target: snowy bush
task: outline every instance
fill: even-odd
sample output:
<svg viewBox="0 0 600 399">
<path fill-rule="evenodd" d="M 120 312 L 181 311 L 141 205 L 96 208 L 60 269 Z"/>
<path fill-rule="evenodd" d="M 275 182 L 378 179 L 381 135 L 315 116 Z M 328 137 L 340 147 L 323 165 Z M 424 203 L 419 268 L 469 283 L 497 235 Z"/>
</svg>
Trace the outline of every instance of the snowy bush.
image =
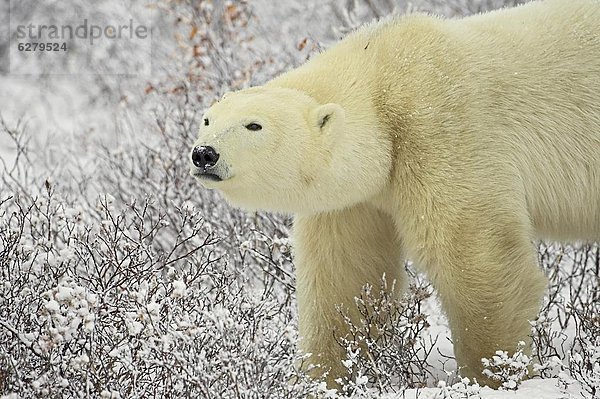
<svg viewBox="0 0 600 399">
<path fill-rule="evenodd" d="M 569 368 L 573 377 L 581 383 L 586 393 L 584 395 L 585 397 L 594 398 L 598 398 L 600 394 L 600 341 L 598 340 L 591 342 L 584 340 L 582 343 L 587 345 L 580 348 L 577 352 L 573 353 L 569 361 Z"/>
<path fill-rule="evenodd" d="M 557 244 L 541 244 L 540 249 L 540 259 L 546 270 L 550 280 L 549 289 L 544 306 L 537 321 L 532 323 L 532 335 L 536 360 L 533 369 L 543 377 L 558 377 L 562 380 L 573 378 L 580 383 L 589 397 L 598 397 L 598 356 L 597 352 L 600 333 L 600 307 L 600 270 L 598 266 L 600 259 L 600 248 L 597 243 L 573 246 L 565 246 Z M 565 378 L 565 369 L 571 377 Z"/>
<path fill-rule="evenodd" d="M 365 394 L 372 387 L 381 394 L 385 392 L 425 386 L 429 365 L 427 361 L 435 342 L 426 339 L 425 331 L 429 326 L 426 315 L 421 312 L 422 302 L 431 296 L 430 286 L 423 284 L 411 284 L 407 294 L 401 297 L 396 297 L 395 282 L 388 285 L 384 278 L 378 290 L 368 285 L 363 288 L 360 296 L 355 299 L 360 317 L 360 322 L 353 321 L 343 309 L 339 308 L 349 331 L 348 336 L 340 337 L 339 343 L 346 351 L 346 359 L 342 362 L 350 375 L 341 381 L 345 394 Z"/>
<path fill-rule="evenodd" d="M 525 346 L 525 342 L 520 342 L 515 352 L 510 357 L 507 351 L 497 351 L 491 359 L 483 358 L 482 361 L 484 367 L 483 374 L 490 379 L 501 383 L 501 387 L 505 389 L 516 390 L 519 385 L 528 372 L 528 368 L 531 363 L 531 358 L 523 353 Z"/>
<path fill-rule="evenodd" d="M 597 285 L 586 293 L 587 303 L 583 306 L 575 311 L 576 317 L 576 322 L 578 326 L 574 344 L 571 349 L 571 355 L 569 361 L 569 369 L 573 377 L 582 384 L 586 397 L 592 398 L 596 398 L 600 397 L 600 286 Z M 596 274 L 597 284 L 600 283 L 600 274 Z M 596 267 L 598 267 L 598 257 L 597 260 Z M 596 246 L 596 256 L 598 249 Z M 600 270 L 596 268 L 596 273 Z"/>
<path fill-rule="evenodd" d="M 568 337 L 563 330 L 555 327 L 556 318 L 549 318 L 543 310 L 538 318 L 530 323 L 532 327 L 531 333 L 533 350 L 532 349 L 533 357 L 532 362 L 534 375 L 544 378 L 554 378 L 559 376 L 565 368 L 563 361 L 564 354 L 559 345 L 560 343 L 565 341 Z M 546 309 L 553 309 L 553 307 L 546 307 Z"/>
<path fill-rule="evenodd" d="M 187 397 L 199 394 L 206 397 L 268 397 L 301 397 L 315 386 L 294 369 L 296 333 L 291 291 L 274 276 L 255 271 L 263 280 L 261 285 L 248 284 L 252 279 L 245 274 L 253 267 L 246 263 L 229 263 L 218 246 L 220 239 L 215 237 L 198 214 L 187 209 L 170 209 L 175 226 L 171 226 L 163 214 L 153 212 L 151 199 L 142 204 L 132 203 L 118 210 L 106 195 L 100 197 L 93 210 L 57 197 L 57 190 L 49 183 L 33 198 L 20 194 L 4 199 L 0 208 L 0 279 L 0 366 L 3 370 L 0 393 L 17 393 L 22 396 L 79 397 L 151 397 Z M 281 262 L 264 255 L 274 263 Z"/>
<path fill-rule="evenodd" d="M 472 384 L 468 378 L 463 378 L 457 382 L 449 386 L 445 381 L 440 381 L 438 384 L 439 392 L 435 395 L 434 399 L 459 399 L 480 398 L 480 391 L 481 387 L 476 383 Z"/>
</svg>

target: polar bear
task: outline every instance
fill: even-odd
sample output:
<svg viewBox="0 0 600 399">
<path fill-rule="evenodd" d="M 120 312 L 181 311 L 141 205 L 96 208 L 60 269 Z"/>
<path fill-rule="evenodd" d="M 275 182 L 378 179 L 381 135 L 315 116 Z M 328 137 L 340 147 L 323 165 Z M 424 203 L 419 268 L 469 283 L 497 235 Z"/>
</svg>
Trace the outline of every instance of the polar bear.
<svg viewBox="0 0 600 399">
<path fill-rule="evenodd" d="M 361 28 L 330 49 L 264 85 L 229 94 L 207 110 L 191 158 L 191 172 L 205 187 L 220 190 L 232 205 L 295 214 L 293 240 L 297 275 L 300 337 L 303 350 L 317 355 L 321 370 L 329 370 L 328 383 L 343 375 L 342 350 L 335 340 L 334 331 L 343 336 L 344 327 L 335 304 L 351 307 L 365 282 L 377 286 L 382 276 L 404 282 L 403 262 L 407 257 L 427 273 L 448 316 L 457 361 L 462 374 L 483 381 L 481 359 L 499 350 L 514 350 L 520 340 L 527 341 L 531 321 L 536 317 L 547 281 L 537 264 L 535 241 L 541 238 L 556 240 L 599 240 L 600 231 L 600 2 L 591 0 L 547 0 L 452 21 L 419 14 L 397 17 Z"/>
</svg>

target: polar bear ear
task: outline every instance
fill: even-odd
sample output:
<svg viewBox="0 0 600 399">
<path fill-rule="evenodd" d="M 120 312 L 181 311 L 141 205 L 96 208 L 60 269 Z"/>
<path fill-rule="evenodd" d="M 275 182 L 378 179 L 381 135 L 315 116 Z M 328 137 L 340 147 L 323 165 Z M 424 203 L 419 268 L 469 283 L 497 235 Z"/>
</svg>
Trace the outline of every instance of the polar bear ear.
<svg viewBox="0 0 600 399">
<path fill-rule="evenodd" d="M 342 125 L 345 119 L 345 112 L 343 108 L 339 105 L 334 103 L 329 103 L 319 106 L 313 110 L 311 114 L 312 123 L 322 132 L 326 132 L 330 131 L 334 126 L 338 126 Z"/>
</svg>

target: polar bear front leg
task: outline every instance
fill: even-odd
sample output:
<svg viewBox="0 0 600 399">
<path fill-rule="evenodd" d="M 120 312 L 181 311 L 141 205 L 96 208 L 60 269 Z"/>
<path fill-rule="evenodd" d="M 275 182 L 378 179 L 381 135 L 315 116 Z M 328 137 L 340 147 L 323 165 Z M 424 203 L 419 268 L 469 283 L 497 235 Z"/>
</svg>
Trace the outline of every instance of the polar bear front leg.
<svg viewBox="0 0 600 399">
<path fill-rule="evenodd" d="M 336 306 L 340 305 L 347 309 L 351 318 L 358 319 L 354 298 L 359 296 L 362 287 L 367 283 L 379 288 L 383 274 L 390 287 L 392 281 L 396 280 L 395 286 L 404 288 L 406 281 L 400 242 L 397 238 L 396 230 L 390 217 L 368 205 L 361 204 L 347 209 L 308 216 L 297 216 L 294 223 L 294 255 L 297 272 L 297 296 L 299 311 L 300 348 L 305 353 L 311 353 L 310 363 L 321 365 L 310 373 L 317 377 L 328 371 L 327 378 L 328 386 L 336 387 L 335 379 L 345 375 L 346 371 L 341 362 L 345 357 L 344 349 L 336 342 L 336 337 L 342 337 L 347 333 L 347 329 Z"/>
</svg>

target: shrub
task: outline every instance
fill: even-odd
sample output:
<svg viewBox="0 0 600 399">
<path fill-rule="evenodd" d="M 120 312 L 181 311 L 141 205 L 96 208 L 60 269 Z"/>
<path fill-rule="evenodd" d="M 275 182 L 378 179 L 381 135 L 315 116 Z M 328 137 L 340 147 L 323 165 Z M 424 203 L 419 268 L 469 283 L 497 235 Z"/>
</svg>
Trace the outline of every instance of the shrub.
<svg viewBox="0 0 600 399">
<path fill-rule="evenodd" d="M 431 296 L 432 290 L 427 284 L 414 282 L 410 285 L 408 292 L 400 297 L 396 296 L 395 282 L 388 284 L 384 278 L 378 290 L 368 285 L 363 288 L 359 297 L 355 298 L 360 320 L 353 322 L 345 309 L 339 308 L 349 332 L 346 336 L 340 338 L 338 342 L 346 351 L 346 359 L 342 362 L 350 376 L 342 380 L 344 394 L 366 394 L 372 387 L 381 394 L 392 391 L 425 386 L 428 373 L 428 358 L 436 342 L 424 333 L 429 326 L 427 317 L 422 311 L 422 303 Z"/>
</svg>

